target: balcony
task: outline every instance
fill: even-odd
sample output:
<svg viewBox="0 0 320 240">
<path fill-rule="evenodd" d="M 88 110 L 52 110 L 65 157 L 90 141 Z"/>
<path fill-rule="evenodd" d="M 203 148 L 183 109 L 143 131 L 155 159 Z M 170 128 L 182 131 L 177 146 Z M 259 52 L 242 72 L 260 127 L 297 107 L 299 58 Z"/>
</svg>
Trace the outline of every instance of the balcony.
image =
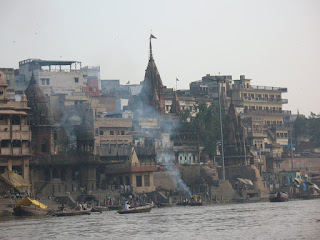
<svg viewBox="0 0 320 240">
<path fill-rule="evenodd" d="M 243 96 L 242 99 L 244 101 L 256 102 L 275 103 L 286 104 L 288 103 L 288 99 L 269 98 L 259 98 L 247 96 Z"/>
<path fill-rule="evenodd" d="M 257 90 L 275 91 L 279 92 L 283 92 L 283 93 L 287 92 L 287 88 L 275 87 L 264 86 L 250 85 L 249 87 L 245 87 L 241 86 L 241 89 Z"/>
<path fill-rule="evenodd" d="M 291 111 L 285 110 L 267 110 L 251 109 L 244 109 L 244 113 L 247 114 L 264 115 L 290 115 L 291 113 Z"/>
<path fill-rule="evenodd" d="M 157 171 L 157 168 L 155 163 L 153 162 L 144 162 L 132 164 L 131 165 L 128 161 L 127 163 L 119 164 L 111 164 L 106 166 L 106 172 L 110 174 L 119 174 L 123 173 L 140 172 L 152 172 Z"/>
<path fill-rule="evenodd" d="M 95 121 L 95 128 L 101 127 L 104 128 L 131 128 L 132 126 L 132 121 L 131 119 L 123 118 L 96 118 Z"/>
</svg>

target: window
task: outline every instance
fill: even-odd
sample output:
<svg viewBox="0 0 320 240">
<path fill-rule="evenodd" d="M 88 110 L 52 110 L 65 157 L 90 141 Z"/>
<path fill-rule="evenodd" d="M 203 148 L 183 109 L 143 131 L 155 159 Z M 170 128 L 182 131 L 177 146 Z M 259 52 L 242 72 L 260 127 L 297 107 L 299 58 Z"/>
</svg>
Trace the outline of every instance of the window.
<svg viewBox="0 0 320 240">
<path fill-rule="evenodd" d="M 75 78 L 74 77 L 75 83 L 78 83 L 79 82 L 79 78 Z"/>
<path fill-rule="evenodd" d="M 45 139 L 43 139 L 41 143 L 41 152 L 43 153 L 48 152 L 47 145 L 48 145 L 48 141 Z"/>
<path fill-rule="evenodd" d="M 44 85 L 49 85 L 50 83 L 50 79 L 46 78 L 41 78 L 40 81 L 41 79 L 41 84 Z"/>
<path fill-rule="evenodd" d="M 125 135 L 125 132 L 123 131 L 121 131 L 121 135 Z"/>
<path fill-rule="evenodd" d="M 12 144 L 14 148 L 15 147 L 21 147 L 21 141 L 17 140 L 13 140 Z"/>
<path fill-rule="evenodd" d="M 13 115 L 12 118 L 12 125 L 20 125 L 21 124 L 20 117 L 19 115 Z"/>
<path fill-rule="evenodd" d="M 150 186 L 150 176 L 148 175 L 144 175 L 144 186 Z"/>
<path fill-rule="evenodd" d="M 103 135 L 103 130 L 100 130 L 100 135 Z"/>
<path fill-rule="evenodd" d="M 1 148 L 8 148 L 10 143 L 10 140 L 2 140 L 1 143 Z"/>
<path fill-rule="evenodd" d="M 138 187 L 142 187 L 142 176 L 136 176 L 136 186 Z"/>
<path fill-rule="evenodd" d="M 25 147 L 29 148 L 30 146 L 30 141 L 26 140 L 22 140 L 22 146 Z"/>
<path fill-rule="evenodd" d="M 114 135 L 114 131 L 110 131 L 110 135 Z"/>
<path fill-rule="evenodd" d="M 97 128 L 96 127 L 95 132 L 96 136 L 100 135 L 99 134 L 99 129 Z"/>
<path fill-rule="evenodd" d="M 0 115 L 0 124 L 3 125 L 7 125 L 7 116 L 5 115 Z"/>
</svg>

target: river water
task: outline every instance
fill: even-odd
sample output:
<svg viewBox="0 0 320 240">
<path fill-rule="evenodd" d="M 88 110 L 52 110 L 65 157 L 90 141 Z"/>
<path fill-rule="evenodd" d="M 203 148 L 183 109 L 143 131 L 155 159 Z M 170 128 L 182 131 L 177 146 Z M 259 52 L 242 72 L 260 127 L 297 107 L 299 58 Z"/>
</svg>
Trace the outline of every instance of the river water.
<svg viewBox="0 0 320 240">
<path fill-rule="evenodd" d="M 119 239 L 320 239 L 320 199 L 316 200 L 305 200 L 280 203 L 271 203 L 267 202 L 205 206 L 197 207 L 184 206 L 179 207 L 157 208 L 148 213 L 121 215 L 113 211 L 88 215 L 68 217 L 10 217 L 0 219 L 0 239 Z"/>
</svg>

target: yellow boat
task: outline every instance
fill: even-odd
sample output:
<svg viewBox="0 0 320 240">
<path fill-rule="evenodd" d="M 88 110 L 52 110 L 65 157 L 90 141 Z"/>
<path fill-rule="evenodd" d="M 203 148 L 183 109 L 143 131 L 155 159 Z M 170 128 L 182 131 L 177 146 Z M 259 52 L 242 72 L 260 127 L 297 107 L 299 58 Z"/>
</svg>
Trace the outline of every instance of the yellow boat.
<svg viewBox="0 0 320 240">
<path fill-rule="evenodd" d="M 47 215 L 48 210 L 48 206 L 45 205 L 36 200 L 34 200 L 28 197 L 26 197 L 15 204 L 15 206 L 13 210 L 15 216 L 24 216 L 43 215 Z"/>
</svg>

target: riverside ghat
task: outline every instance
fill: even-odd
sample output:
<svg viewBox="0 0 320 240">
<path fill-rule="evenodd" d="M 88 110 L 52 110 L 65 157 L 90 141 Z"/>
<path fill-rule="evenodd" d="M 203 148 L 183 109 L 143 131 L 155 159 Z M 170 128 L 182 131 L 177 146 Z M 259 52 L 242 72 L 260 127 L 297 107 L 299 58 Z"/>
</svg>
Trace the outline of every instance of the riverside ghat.
<svg viewBox="0 0 320 240">
<path fill-rule="evenodd" d="M 63 206 L 67 209 L 71 210 L 84 203 L 89 204 L 91 208 L 104 208 L 109 211 L 116 210 L 122 210 L 127 201 L 132 208 L 147 205 L 152 203 L 154 207 L 185 206 L 199 206 L 215 204 L 230 204 L 239 203 L 262 202 L 269 201 L 269 197 L 274 196 L 274 193 L 281 192 L 286 192 L 287 200 L 294 199 L 298 199 L 315 198 L 320 197 L 318 192 L 319 190 L 315 184 L 295 179 L 289 188 L 287 186 L 271 189 L 267 187 L 255 166 L 229 167 L 225 169 L 226 176 L 233 180 L 223 180 L 219 179 L 219 170 L 213 166 L 201 165 L 196 166 L 176 166 L 181 178 L 177 180 L 171 176 L 176 176 L 176 172 L 167 171 L 161 170 L 153 173 L 153 182 L 155 191 L 147 192 L 134 192 L 134 187 L 125 185 L 108 189 L 91 192 L 74 192 L 58 196 L 42 196 L 36 199 L 36 204 L 32 204 L 32 199 L 24 201 L 25 194 L 16 192 L 16 195 L 4 196 L 0 199 L 1 216 L 9 216 L 13 214 L 13 209 L 20 204 L 26 202 L 30 203 L 28 206 L 32 205 L 35 213 L 29 215 L 46 215 L 48 211 L 56 211 Z M 240 172 L 244 178 L 238 178 Z"/>
</svg>

